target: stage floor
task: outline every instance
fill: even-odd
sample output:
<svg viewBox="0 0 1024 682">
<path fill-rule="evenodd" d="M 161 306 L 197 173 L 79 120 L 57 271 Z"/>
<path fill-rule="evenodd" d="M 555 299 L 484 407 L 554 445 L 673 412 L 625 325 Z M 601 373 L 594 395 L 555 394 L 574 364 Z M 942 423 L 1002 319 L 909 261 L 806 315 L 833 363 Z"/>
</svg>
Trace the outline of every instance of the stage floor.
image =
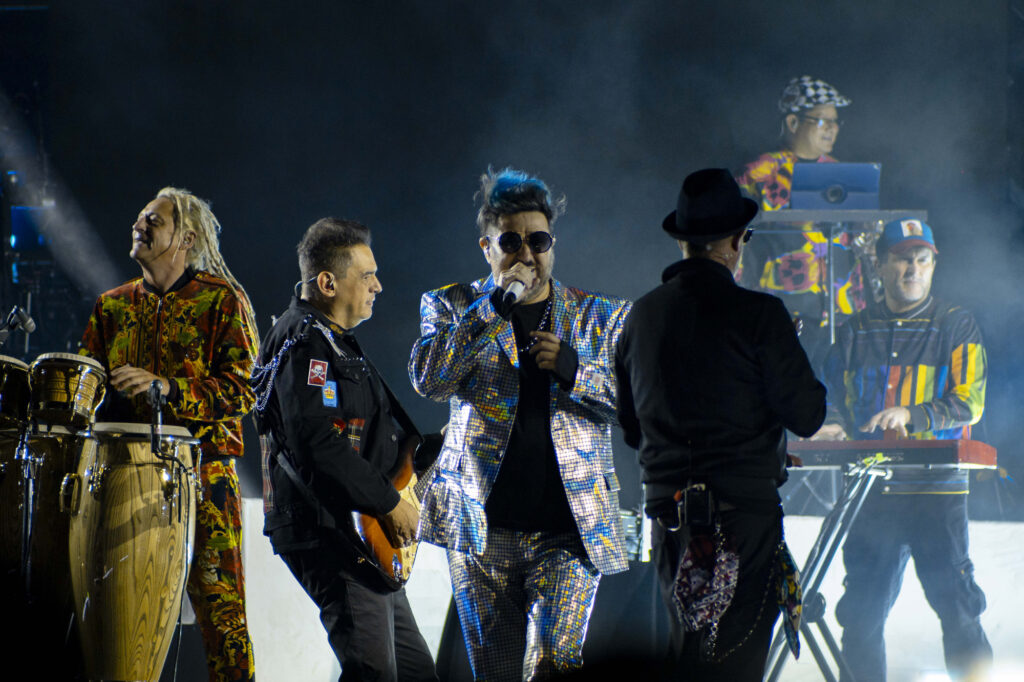
<svg viewBox="0 0 1024 682">
<path fill-rule="evenodd" d="M 249 624 L 254 643 L 258 678 L 266 680 L 296 680 L 333 682 L 340 674 L 318 617 L 319 613 L 280 560 L 272 554 L 268 540 L 262 535 L 262 507 L 259 499 L 245 499 L 245 533 L 244 544 Z M 988 608 L 981 618 L 995 651 L 997 671 L 1011 679 L 1024 679 L 1024 623 L 1019 615 L 1024 612 L 1024 561 L 1024 523 L 971 522 L 971 555 L 976 567 L 976 580 L 987 594 Z M 886 634 L 890 682 L 936 682 L 944 678 L 928 676 L 943 671 L 940 624 L 926 602 L 910 561 L 901 594 L 888 621 Z M 429 645 L 436 653 L 451 593 L 444 552 L 424 543 L 419 549 L 415 569 L 407 589 L 418 623 Z M 796 560 L 802 564 L 821 524 L 818 517 L 787 516 L 785 533 Z M 805 645 L 800 661 L 788 663 L 781 678 L 783 682 L 811 682 L 823 679 Z M 831 614 L 842 590 L 842 569 L 838 559 L 825 579 L 822 592 L 828 601 L 828 625 L 837 637 L 842 633 Z"/>
</svg>

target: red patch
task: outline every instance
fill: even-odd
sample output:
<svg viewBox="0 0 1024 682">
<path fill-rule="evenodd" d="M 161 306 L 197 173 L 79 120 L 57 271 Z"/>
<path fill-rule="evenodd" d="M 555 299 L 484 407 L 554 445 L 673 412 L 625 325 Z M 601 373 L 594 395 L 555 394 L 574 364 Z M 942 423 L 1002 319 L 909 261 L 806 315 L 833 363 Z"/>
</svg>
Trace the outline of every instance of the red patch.
<svg viewBox="0 0 1024 682">
<path fill-rule="evenodd" d="M 336 418 L 331 419 L 332 425 L 332 429 L 336 435 L 343 435 L 346 428 L 347 424 L 344 419 Z"/>
<path fill-rule="evenodd" d="M 309 367 L 307 384 L 322 387 L 326 384 L 328 363 L 325 361 L 311 359 Z"/>
</svg>

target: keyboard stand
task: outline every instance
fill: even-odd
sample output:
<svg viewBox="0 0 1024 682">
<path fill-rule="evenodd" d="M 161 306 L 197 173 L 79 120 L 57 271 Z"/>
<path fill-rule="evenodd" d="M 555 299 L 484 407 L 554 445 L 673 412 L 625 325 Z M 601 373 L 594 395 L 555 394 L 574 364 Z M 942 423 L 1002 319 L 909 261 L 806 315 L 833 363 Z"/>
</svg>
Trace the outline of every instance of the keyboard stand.
<svg viewBox="0 0 1024 682">
<path fill-rule="evenodd" d="M 852 526 L 877 478 L 890 476 L 892 471 L 881 463 L 881 458 L 873 457 L 845 467 L 842 495 L 824 520 L 816 540 L 808 556 L 800 576 L 803 589 L 803 604 L 800 633 L 827 682 L 837 682 L 837 677 L 811 628 L 812 624 L 816 625 L 837 671 L 843 671 L 845 677 L 855 682 L 839 646 L 825 622 L 826 601 L 819 591 L 824 578 L 836 554 L 845 541 Z M 790 653 L 783 628 L 780 622 L 769 652 L 766 668 L 769 672 L 766 678 L 767 682 L 777 682 Z"/>
</svg>

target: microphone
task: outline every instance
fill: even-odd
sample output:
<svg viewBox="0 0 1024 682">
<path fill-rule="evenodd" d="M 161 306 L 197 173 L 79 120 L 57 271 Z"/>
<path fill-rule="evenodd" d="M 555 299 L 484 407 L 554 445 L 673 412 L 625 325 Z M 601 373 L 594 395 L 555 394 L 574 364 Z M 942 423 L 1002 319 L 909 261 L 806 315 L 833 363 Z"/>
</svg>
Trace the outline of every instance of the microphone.
<svg viewBox="0 0 1024 682">
<path fill-rule="evenodd" d="M 506 309 L 509 308 L 518 302 L 525 290 L 525 285 L 521 282 L 515 279 L 506 289 L 502 299 L 502 303 Z"/>
<path fill-rule="evenodd" d="M 162 439 L 162 407 L 164 404 L 164 399 L 161 393 L 161 380 L 155 379 L 150 384 L 147 397 L 152 410 L 151 417 L 151 449 L 153 454 L 158 457 L 162 456 L 160 444 Z"/>
<path fill-rule="evenodd" d="M 26 334 L 33 332 L 37 328 L 33 319 L 19 306 L 15 306 L 8 315 L 4 323 L 0 327 L 0 344 L 4 343 L 10 335 L 10 333 L 20 326 Z"/>
<path fill-rule="evenodd" d="M 30 333 L 34 332 L 36 328 L 36 324 L 26 311 L 19 306 L 15 306 L 12 312 L 12 315 L 16 316 L 18 321 L 15 326 L 19 326 L 23 329 L 25 333 Z"/>
</svg>

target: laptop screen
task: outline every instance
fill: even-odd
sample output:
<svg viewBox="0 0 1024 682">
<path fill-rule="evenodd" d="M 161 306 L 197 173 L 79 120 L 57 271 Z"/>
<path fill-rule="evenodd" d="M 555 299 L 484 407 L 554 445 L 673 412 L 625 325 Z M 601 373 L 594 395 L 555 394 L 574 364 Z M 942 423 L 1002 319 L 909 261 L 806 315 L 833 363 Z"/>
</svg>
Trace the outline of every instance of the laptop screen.
<svg viewBox="0 0 1024 682">
<path fill-rule="evenodd" d="M 791 196 L 789 208 L 807 210 L 858 209 L 878 209 L 881 163 L 794 163 Z"/>
</svg>

